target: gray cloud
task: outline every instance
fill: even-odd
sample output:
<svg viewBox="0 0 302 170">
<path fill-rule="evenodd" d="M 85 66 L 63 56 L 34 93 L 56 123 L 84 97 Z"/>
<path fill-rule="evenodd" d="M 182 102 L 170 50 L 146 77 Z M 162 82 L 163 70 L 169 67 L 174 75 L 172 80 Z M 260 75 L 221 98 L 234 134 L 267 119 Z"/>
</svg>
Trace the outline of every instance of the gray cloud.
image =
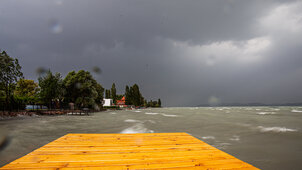
<svg viewBox="0 0 302 170">
<path fill-rule="evenodd" d="M 211 98 L 216 98 L 225 103 L 240 102 L 264 102 L 268 103 L 281 102 L 301 102 L 302 92 L 297 84 L 301 84 L 302 64 L 301 50 L 302 44 L 300 38 L 302 33 L 301 2 L 297 1 L 238 1 L 233 0 L 225 1 L 100 1 L 93 0 L 87 1 L 56 0 L 52 1 L 28 1 L 7 0 L 1 1 L 0 10 L 0 49 L 7 50 L 10 55 L 20 58 L 26 78 L 36 79 L 35 69 L 41 66 L 65 74 L 69 71 L 83 69 L 91 70 L 95 66 L 100 67 L 103 71 L 101 75 L 95 75 L 99 82 L 108 89 L 114 81 L 122 94 L 125 84 L 139 83 L 146 98 L 155 98 L 160 97 L 166 106 L 188 106 L 208 103 Z"/>
</svg>

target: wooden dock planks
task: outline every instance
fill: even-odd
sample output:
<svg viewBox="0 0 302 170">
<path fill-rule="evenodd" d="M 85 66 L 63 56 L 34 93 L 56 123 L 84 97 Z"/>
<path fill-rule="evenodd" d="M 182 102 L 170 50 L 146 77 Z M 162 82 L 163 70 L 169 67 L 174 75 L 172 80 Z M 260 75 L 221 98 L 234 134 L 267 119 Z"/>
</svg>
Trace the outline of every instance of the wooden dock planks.
<svg viewBox="0 0 302 170">
<path fill-rule="evenodd" d="M 258 169 L 251 165 L 240 160 L 220 150 L 215 148 L 196 138 L 186 133 L 150 133 L 146 134 L 68 134 L 8 164 L 0 169 L 111 169 L 187 169 L 228 169 L 232 170 L 239 169 Z"/>
</svg>

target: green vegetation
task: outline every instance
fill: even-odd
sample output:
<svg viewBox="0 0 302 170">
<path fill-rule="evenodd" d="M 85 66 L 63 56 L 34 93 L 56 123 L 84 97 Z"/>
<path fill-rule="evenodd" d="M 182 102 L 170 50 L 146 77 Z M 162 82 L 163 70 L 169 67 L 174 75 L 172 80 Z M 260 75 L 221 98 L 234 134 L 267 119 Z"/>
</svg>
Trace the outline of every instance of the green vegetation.
<svg viewBox="0 0 302 170">
<path fill-rule="evenodd" d="M 105 98 L 108 98 L 106 99 L 111 98 L 111 94 L 109 89 L 108 91 L 106 88 L 105 94 Z"/>
<path fill-rule="evenodd" d="M 88 71 L 81 70 L 76 73 L 75 71 L 69 72 L 63 82 L 63 85 L 65 89 L 65 93 L 64 98 L 65 98 L 65 102 L 70 103 L 70 102 L 75 103 L 76 107 L 79 108 L 95 108 L 93 109 L 99 108 L 102 102 L 103 98 L 103 94 L 104 90 L 102 86 L 96 81 Z"/>
<path fill-rule="evenodd" d="M 53 73 L 49 70 L 42 74 L 38 78 L 38 84 L 32 80 L 24 79 L 18 60 L 9 56 L 5 51 L 0 52 L 0 106 L 2 110 L 7 110 L 11 111 L 14 110 L 25 109 L 25 106 L 29 104 L 34 105 L 45 105 L 50 109 L 58 109 L 69 108 L 69 103 L 74 103 L 75 109 L 89 108 L 94 109 L 101 109 L 105 91 L 105 98 L 111 98 L 116 105 L 117 100 L 121 100 L 125 95 L 125 104 L 140 107 L 161 107 L 161 102 L 159 98 L 158 101 L 152 101 L 147 102 L 142 95 L 138 85 L 136 84 L 130 87 L 127 84 L 124 94 L 117 94 L 117 91 L 115 83 L 113 83 L 111 89 L 104 89 L 93 77 L 90 72 L 82 70 L 69 72 L 65 78 L 63 79 L 60 73 Z M 110 106 L 109 108 L 118 108 L 118 106 Z"/>
<path fill-rule="evenodd" d="M 117 101 L 116 96 L 117 98 L 116 94 L 116 90 L 115 83 L 112 84 L 111 93 L 111 99 L 113 99 L 113 103 L 116 104 L 116 99 Z"/>
<path fill-rule="evenodd" d="M 25 105 L 28 104 L 34 104 L 39 102 L 39 95 L 40 89 L 38 83 L 36 83 L 32 80 L 25 79 L 21 79 L 17 82 L 16 87 L 14 93 L 15 98 L 23 102 L 21 103 Z"/>
<path fill-rule="evenodd" d="M 140 94 L 139 86 L 136 84 L 133 85 L 133 86 L 129 88 L 130 87 L 126 86 L 125 96 L 126 100 L 126 104 L 128 105 L 143 106 L 144 102 L 144 99 L 141 93 Z"/>
<path fill-rule="evenodd" d="M 56 100 L 62 100 L 63 95 L 62 80 L 60 73 L 57 73 L 53 74 L 50 70 L 48 71 L 47 71 L 46 75 L 38 78 L 40 89 L 41 87 L 41 91 L 39 95 L 44 105 L 45 103 L 48 107 L 48 108 L 52 109 L 52 102 Z"/>
<path fill-rule="evenodd" d="M 117 110 L 121 108 L 118 106 L 105 106 L 102 108 L 107 109 L 117 109 Z"/>
<path fill-rule="evenodd" d="M 159 98 L 158 101 L 154 101 L 150 100 L 149 102 L 145 101 L 146 108 L 147 107 L 161 107 L 161 101 Z"/>
<path fill-rule="evenodd" d="M 13 91 L 15 87 L 15 83 L 21 78 L 23 78 L 23 74 L 21 71 L 21 67 L 19 64 L 18 59 L 11 58 L 5 51 L 2 51 L 2 53 L 0 49 L 0 77 L 1 91 L 3 91 L 5 93 L 0 97 L 5 99 L 4 103 L 5 103 L 3 107 L 5 107 L 6 110 L 12 110 L 15 101 L 13 95 Z"/>
<path fill-rule="evenodd" d="M 125 103 L 126 105 L 130 105 L 130 90 L 128 85 L 126 85 L 125 92 Z"/>
</svg>

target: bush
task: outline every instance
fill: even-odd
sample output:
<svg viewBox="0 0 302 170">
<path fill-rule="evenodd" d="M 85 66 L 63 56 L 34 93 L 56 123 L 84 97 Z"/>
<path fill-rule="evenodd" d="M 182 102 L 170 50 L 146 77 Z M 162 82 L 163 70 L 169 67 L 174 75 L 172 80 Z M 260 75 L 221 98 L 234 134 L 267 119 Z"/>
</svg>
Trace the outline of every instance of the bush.
<svg viewBox="0 0 302 170">
<path fill-rule="evenodd" d="M 120 107 L 118 106 L 103 106 L 104 109 L 120 109 Z"/>
</svg>

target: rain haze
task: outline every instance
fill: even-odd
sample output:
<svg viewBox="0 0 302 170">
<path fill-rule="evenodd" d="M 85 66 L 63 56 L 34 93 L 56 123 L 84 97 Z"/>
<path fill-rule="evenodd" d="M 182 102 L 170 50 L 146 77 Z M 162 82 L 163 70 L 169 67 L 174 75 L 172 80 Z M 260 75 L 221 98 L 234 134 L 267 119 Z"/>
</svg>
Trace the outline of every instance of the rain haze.
<svg viewBox="0 0 302 170">
<path fill-rule="evenodd" d="M 93 0 L 86 1 L 70 0 L 49 0 L 45 1 L 31 0 L 22 1 L 12 0 L 0 0 L 0 49 L 8 52 L 10 56 L 19 59 L 25 78 L 37 80 L 36 70 L 41 67 L 56 72 L 60 72 L 64 77 L 69 71 L 84 69 L 90 71 L 95 67 L 101 68 L 103 74 L 94 74 L 95 78 L 106 88 L 110 88 L 113 82 L 117 84 L 118 93 L 123 94 L 125 85 L 138 84 L 145 98 L 154 99 L 161 98 L 164 106 L 194 106 L 211 103 L 296 103 L 301 102 L 302 92 L 301 88 L 302 80 L 302 1 L 243 1 L 230 0 L 220 1 L 216 0 L 200 1 L 168 1 L 154 0 L 150 1 L 114 0 L 103 1 Z"/>
</svg>

